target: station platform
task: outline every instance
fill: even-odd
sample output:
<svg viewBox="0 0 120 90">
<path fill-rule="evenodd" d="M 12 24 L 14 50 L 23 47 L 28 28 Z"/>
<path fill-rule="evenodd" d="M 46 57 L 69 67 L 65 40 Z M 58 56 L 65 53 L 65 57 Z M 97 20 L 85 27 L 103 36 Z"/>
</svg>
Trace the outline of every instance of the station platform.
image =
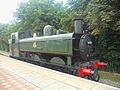
<svg viewBox="0 0 120 90">
<path fill-rule="evenodd" d="M 88 80 L 74 76 L 63 73 L 49 69 L 24 62 L 11 58 L 1 55 L 0 56 L 0 90 L 120 90 L 119 88 L 111 87 L 113 86 L 106 85 L 96 82 Z"/>
</svg>

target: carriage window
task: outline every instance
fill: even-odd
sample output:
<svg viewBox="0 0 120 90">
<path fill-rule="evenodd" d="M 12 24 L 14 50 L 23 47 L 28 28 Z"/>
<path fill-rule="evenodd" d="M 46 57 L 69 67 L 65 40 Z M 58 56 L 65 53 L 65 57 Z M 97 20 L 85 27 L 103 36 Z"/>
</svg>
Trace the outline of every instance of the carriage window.
<svg viewBox="0 0 120 90">
<path fill-rule="evenodd" d="M 15 35 L 12 35 L 12 44 L 15 43 Z"/>
</svg>

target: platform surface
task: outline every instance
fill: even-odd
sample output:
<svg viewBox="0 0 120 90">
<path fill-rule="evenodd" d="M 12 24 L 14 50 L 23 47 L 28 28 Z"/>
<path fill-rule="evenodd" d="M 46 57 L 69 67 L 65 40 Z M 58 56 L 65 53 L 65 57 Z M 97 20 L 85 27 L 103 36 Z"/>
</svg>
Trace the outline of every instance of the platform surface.
<svg viewBox="0 0 120 90">
<path fill-rule="evenodd" d="M 24 62 L 11 58 L 1 55 L 0 56 L 0 90 L 119 90 L 119 89 L 114 87 L 102 84 L 92 81 L 86 80 L 82 78 L 77 77 L 63 73 L 49 69 L 42 67 L 31 64 Z"/>
</svg>

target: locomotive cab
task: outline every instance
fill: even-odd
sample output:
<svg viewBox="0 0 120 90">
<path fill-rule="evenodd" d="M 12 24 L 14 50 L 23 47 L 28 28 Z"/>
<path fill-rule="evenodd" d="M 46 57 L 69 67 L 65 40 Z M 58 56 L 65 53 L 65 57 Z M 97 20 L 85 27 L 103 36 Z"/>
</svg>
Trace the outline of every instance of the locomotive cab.
<svg viewBox="0 0 120 90">
<path fill-rule="evenodd" d="M 10 52 L 10 56 L 17 57 L 19 57 L 19 36 L 18 38 L 19 34 L 20 33 L 16 32 L 11 34 L 11 39 L 9 39 L 9 44 Z"/>
</svg>

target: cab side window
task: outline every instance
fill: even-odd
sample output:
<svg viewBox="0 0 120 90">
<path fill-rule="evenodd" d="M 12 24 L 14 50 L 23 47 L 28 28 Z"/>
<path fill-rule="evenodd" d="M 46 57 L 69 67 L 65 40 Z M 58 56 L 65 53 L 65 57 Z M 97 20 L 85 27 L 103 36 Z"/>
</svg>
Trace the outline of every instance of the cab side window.
<svg viewBox="0 0 120 90">
<path fill-rule="evenodd" d="M 15 35 L 12 35 L 12 44 L 16 43 L 15 42 Z"/>
<path fill-rule="evenodd" d="M 25 32 L 21 32 L 20 34 L 19 32 L 19 39 L 24 39 L 26 37 Z"/>
</svg>

